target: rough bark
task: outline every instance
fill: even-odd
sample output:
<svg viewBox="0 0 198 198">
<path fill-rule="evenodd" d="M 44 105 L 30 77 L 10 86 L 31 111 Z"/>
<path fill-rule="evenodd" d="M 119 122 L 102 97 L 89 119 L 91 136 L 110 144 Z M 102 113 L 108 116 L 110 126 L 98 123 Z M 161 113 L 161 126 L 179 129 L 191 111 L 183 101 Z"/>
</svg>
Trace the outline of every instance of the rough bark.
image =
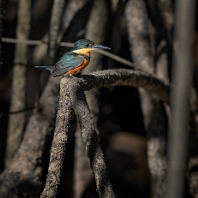
<svg viewBox="0 0 198 198">
<path fill-rule="evenodd" d="M 101 197 L 114 197 L 111 184 L 110 184 L 102 152 L 97 137 L 95 123 L 88 107 L 86 101 L 83 91 L 106 86 L 139 86 L 148 90 L 154 92 L 166 102 L 168 102 L 169 94 L 169 87 L 151 76 L 143 72 L 123 69 L 119 69 L 117 70 L 106 70 L 95 72 L 89 75 L 85 75 L 81 78 L 69 77 L 62 79 L 60 88 L 59 109 L 57 114 L 56 127 L 52 145 L 49 169 L 45 187 L 41 197 L 55 197 L 57 192 L 58 185 L 60 182 L 61 171 L 63 163 L 64 154 L 66 149 L 67 135 L 69 124 L 69 120 L 71 113 L 71 109 L 73 108 L 77 116 L 88 156 L 90 160 L 90 164 L 94 174 L 98 191 Z"/>
<path fill-rule="evenodd" d="M 50 161 L 46 183 L 44 190 L 41 197 L 55 197 L 57 192 L 57 188 L 60 181 L 61 170 L 63 163 L 64 154 L 67 141 L 67 134 L 69 126 L 69 120 L 71 113 L 72 108 L 73 108 L 77 116 L 85 145 L 92 169 L 96 180 L 97 190 L 101 197 L 115 197 L 112 188 L 111 184 L 109 180 L 103 155 L 102 151 L 100 147 L 96 132 L 95 123 L 90 113 L 90 111 L 86 102 L 85 96 L 83 91 L 78 80 L 74 80 L 74 77 L 68 77 L 62 79 L 60 88 L 59 109 L 57 115 L 55 132 L 51 150 Z"/>
<path fill-rule="evenodd" d="M 113 69 L 111 70 L 104 70 L 95 72 L 87 75 L 83 75 L 83 77 L 84 81 L 82 81 L 83 85 L 84 86 L 86 90 L 91 90 L 90 89 L 103 87 L 114 86 L 127 86 L 140 87 L 148 91 L 153 93 L 158 96 L 158 98 L 164 102 L 164 103 L 169 104 L 169 98 L 170 86 L 166 84 L 159 79 L 145 72 L 139 70 L 121 69 Z M 91 80 L 89 84 L 87 80 Z"/>
</svg>

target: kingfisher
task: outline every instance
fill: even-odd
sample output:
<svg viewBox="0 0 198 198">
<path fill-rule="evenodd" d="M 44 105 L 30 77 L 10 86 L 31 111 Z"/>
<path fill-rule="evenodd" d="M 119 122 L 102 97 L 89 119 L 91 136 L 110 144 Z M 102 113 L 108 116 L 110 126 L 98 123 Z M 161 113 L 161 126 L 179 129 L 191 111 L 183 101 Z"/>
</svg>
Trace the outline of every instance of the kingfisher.
<svg viewBox="0 0 198 198">
<path fill-rule="evenodd" d="M 104 49 L 108 50 L 111 49 L 111 48 L 100 45 L 95 44 L 93 41 L 85 39 L 80 39 L 74 43 L 74 46 L 72 51 L 67 53 L 63 55 L 57 63 L 53 66 L 35 66 L 35 68 L 49 70 L 51 74 L 55 77 L 60 76 L 66 74 L 71 74 L 69 75 L 75 74 L 80 72 L 89 64 L 90 58 L 90 52 L 95 49 Z"/>
</svg>

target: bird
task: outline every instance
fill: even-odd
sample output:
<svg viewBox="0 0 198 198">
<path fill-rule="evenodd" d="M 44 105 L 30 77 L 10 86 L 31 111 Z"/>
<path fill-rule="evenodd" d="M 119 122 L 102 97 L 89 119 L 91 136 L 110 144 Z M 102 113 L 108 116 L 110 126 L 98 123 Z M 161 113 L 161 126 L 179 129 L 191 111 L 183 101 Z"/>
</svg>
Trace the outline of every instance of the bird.
<svg viewBox="0 0 198 198">
<path fill-rule="evenodd" d="M 53 66 L 35 66 L 35 68 L 49 70 L 52 76 L 56 77 L 64 75 L 72 75 L 80 72 L 89 64 L 90 58 L 90 52 L 95 49 L 103 49 L 107 50 L 111 49 L 111 48 L 100 45 L 95 44 L 93 41 L 86 39 L 80 39 L 74 43 L 74 47 L 73 47 L 72 51 L 69 52 L 64 54 L 57 63 Z"/>
</svg>

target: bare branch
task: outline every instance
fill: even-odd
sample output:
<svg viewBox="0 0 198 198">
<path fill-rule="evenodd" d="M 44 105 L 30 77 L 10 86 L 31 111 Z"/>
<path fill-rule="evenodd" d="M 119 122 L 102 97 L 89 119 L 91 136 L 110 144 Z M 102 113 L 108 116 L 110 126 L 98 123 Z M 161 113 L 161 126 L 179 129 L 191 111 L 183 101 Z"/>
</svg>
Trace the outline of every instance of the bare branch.
<svg viewBox="0 0 198 198">
<path fill-rule="evenodd" d="M 62 81 L 70 87 L 73 85 L 73 88 L 69 90 L 70 94 L 71 97 L 72 95 L 73 101 L 73 107 L 78 119 L 80 128 L 82 132 L 83 140 L 85 144 L 86 148 L 87 154 L 90 160 L 91 168 L 93 169 L 93 173 L 95 177 L 97 189 L 99 194 L 100 194 L 100 197 L 115 197 L 114 193 L 113 192 L 111 184 L 109 180 L 103 155 L 97 136 L 96 131 L 95 121 L 93 119 L 90 113 L 90 111 L 87 104 L 83 90 L 80 85 L 80 81 L 77 83 L 71 82 L 71 84 L 69 83 L 67 79 Z"/>
<path fill-rule="evenodd" d="M 43 41 L 31 40 L 22 40 L 11 38 L 7 38 L 3 37 L 2 40 L 2 42 L 9 43 L 21 43 L 29 45 L 41 45 L 46 44 L 47 46 L 48 42 Z M 131 67 L 138 68 L 135 64 L 127 60 L 116 55 L 106 51 L 100 50 L 95 50 L 95 52 L 102 54 L 119 62 Z M 65 47 L 73 47 L 73 43 L 69 42 L 62 42 L 58 44 L 60 45 L 58 46 Z"/>
<path fill-rule="evenodd" d="M 91 74 L 85 75 L 82 77 L 83 81 L 82 82 L 85 90 L 89 90 L 95 88 L 99 88 L 105 86 L 105 87 L 112 86 L 131 86 L 144 88 L 144 89 L 154 93 L 164 102 L 169 105 L 169 95 L 170 87 L 162 82 L 162 81 L 145 72 L 139 70 L 121 69 L 113 69 L 111 70 L 104 70 L 95 72 Z"/>
<path fill-rule="evenodd" d="M 50 162 L 45 188 L 41 196 L 42 197 L 55 197 L 60 179 L 64 155 L 67 139 L 67 134 L 69 126 L 69 120 L 72 108 L 73 108 L 77 116 L 85 145 L 90 162 L 95 178 L 98 191 L 101 197 L 114 197 L 111 185 L 108 178 L 106 167 L 101 149 L 97 137 L 95 123 L 90 113 L 83 91 L 106 86 L 135 86 L 144 88 L 157 94 L 164 102 L 168 103 L 169 99 L 169 86 L 165 85 L 159 80 L 143 72 L 124 69 L 119 69 L 115 70 L 106 70 L 95 72 L 91 74 L 82 76 L 81 78 L 70 77 L 62 78 L 60 88 L 59 109 L 57 114 L 56 127 L 51 151 Z"/>
<path fill-rule="evenodd" d="M 166 29 L 168 34 L 169 41 L 171 42 L 172 40 L 172 33 L 174 22 L 173 5 L 173 1 L 171 0 L 165 0 L 167 1 L 162 0 L 158 0 L 159 9 L 160 9 L 162 16 L 164 20 Z"/>
<path fill-rule="evenodd" d="M 42 198 L 46 197 L 47 198 L 51 198 L 56 196 L 58 186 L 60 182 L 61 171 L 63 164 L 64 154 L 66 149 L 66 145 L 68 137 L 69 122 L 71 114 L 72 106 L 70 96 L 67 90 L 67 86 L 66 88 L 62 82 L 60 85 L 60 87 L 59 108 L 56 119 L 56 126 L 53 139 L 50 156 L 50 163 L 49 165 L 47 178 L 46 182 L 45 187 L 41 196 Z"/>
<path fill-rule="evenodd" d="M 22 43 L 20 44 L 33 45 L 43 45 L 43 44 L 47 45 L 48 43 L 48 42 L 44 40 L 38 41 L 40 40 L 24 40 L 26 39 L 22 40 L 13 38 L 7 38 L 3 37 L 1 38 L 2 42 L 15 44 Z M 62 42 L 58 44 L 61 46 L 64 47 L 73 47 L 73 43 L 69 42 Z"/>
<path fill-rule="evenodd" d="M 72 106 L 79 120 L 79 124 L 83 134 L 83 139 L 86 146 L 87 153 L 90 159 L 91 166 L 93 170 L 95 176 L 97 188 L 99 193 L 101 197 L 115 197 L 113 193 L 112 187 L 109 181 L 107 172 L 106 167 L 101 149 L 97 138 L 95 124 L 93 120 L 87 105 L 84 93 L 80 85 L 80 81 L 76 78 L 72 77 L 70 78 L 63 78 L 61 81 L 60 88 L 59 109 L 57 114 L 56 127 L 53 141 L 51 150 L 50 161 L 46 183 L 45 188 L 41 196 L 42 198 L 47 197 L 55 197 L 57 192 L 57 188 L 60 181 L 61 170 L 63 162 L 63 160 L 67 139 L 67 134 L 69 126 L 69 119 L 71 114 Z"/>
<path fill-rule="evenodd" d="M 50 57 L 54 58 L 56 47 L 55 49 L 58 35 L 59 28 L 60 28 L 62 12 L 63 12 L 64 2 L 64 0 L 54 0 L 53 6 L 51 19 L 50 22 L 49 39 L 49 47 L 48 52 L 50 56 Z"/>
<path fill-rule="evenodd" d="M 13 70 L 12 89 L 11 100 L 10 111 L 16 111 L 20 109 L 25 109 L 26 99 L 25 86 L 26 88 L 26 73 L 27 69 L 26 67 L 27 61 L 27 57 L 28 45 L 18 44 L 16 46 L 14 63 L 15 63 Z M 9 118 L 9 125 L 7 142 L 6 153 L 6 165 L 8 165 L 19 147 L 21 141 L 24 128 L 25 117 L 25 113 L 21 113 L 21 114 L 14 115 L 10 115 Z M 31 0 L 21 0 L 19 1 L 18 16 L 18 20 L 16 33 L 17 38 L 22 40 L 23 39 L 27 39 L 29 35 L 30 13 Z"/>
<path fill-rule="evenodd" d="M 144 117 L 144 122 L 147 132 L 147 145 L 148 165 L 151 175 L 151 197 L 156 198 L 161 197 L 165 191 L 164 184 L 166 173 L 167 168 L 165 152 L 166 144 L 166 123 L 162 105 L 158 99 L 150 94 L 149 92 L 139 88 L 141 100 L 141 105 Z M 125 14 L 129 36 L 129 41 L 131 45 L 131 54 L 133 59 L 135 63 L 139 65 L 141 69 L 150 73 L 153 74 L 155 73 L 155 64 L 154 60 L 155 32 L 147 13 L 147 8 L 146 4 L 144 0 L 129 0 L 127 4 L 126 10 Z M 156 2 L 152 0 L 147 2 L 150 4 Z"/>
<path fill-rule="evenodd" d="M 195 0 L 177 0 L 176 3 L 176 13 L 175 28 L 174 41 L 175 45 L 178 44 L 178 48 L 176 50 L 176 54 L 174 54 L 173 69 L 173 83 L 177 86 L 177 90 L 171 90 L 171 98 L 172 120 L 172 124 L 170 129 L 169 138 L 169 145 L 168 149 L 169 153 L 169 169 L 168 173 L 167 182 L 168 188 L 166 197 L 168 198 L 183 197 L 184 193 L 184 185 L 186 169 L 187 152 L 188 146 L 188 142 L 189 134 L 188 136 L 189 113 L 189 106 L 188 101 L 190 90 L 190 85 L 192 78 L 192 60 L 193 38 L 188 35 L 193 35 L 195 16 L 195 9 L 196 5 Z"/>
<path fill-rule="evenodd" d="M 62 34 L 64 33 L 69 26 L 74 17 L 82 7 L 86 4 L 88 0 L 71 0 L 67 3 L 67 7 L 65 9 L 63 16 L 63 27 L 61 28 L 62 30 L 61 29 Z"/>
</svg>

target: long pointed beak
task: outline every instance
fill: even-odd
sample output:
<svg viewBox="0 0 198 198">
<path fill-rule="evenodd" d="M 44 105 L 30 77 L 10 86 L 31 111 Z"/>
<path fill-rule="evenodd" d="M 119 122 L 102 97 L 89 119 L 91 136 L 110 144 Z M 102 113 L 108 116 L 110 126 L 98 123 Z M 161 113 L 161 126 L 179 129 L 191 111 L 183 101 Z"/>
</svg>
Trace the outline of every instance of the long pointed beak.
<svg viewBox="0 0 198 198">
<path fill-rule="evenodd" d="M 110 50 L 111 48 L 104 46 L 95 44 L 90 48 L 99 49 L 103 49 Z"/>
</svg>

